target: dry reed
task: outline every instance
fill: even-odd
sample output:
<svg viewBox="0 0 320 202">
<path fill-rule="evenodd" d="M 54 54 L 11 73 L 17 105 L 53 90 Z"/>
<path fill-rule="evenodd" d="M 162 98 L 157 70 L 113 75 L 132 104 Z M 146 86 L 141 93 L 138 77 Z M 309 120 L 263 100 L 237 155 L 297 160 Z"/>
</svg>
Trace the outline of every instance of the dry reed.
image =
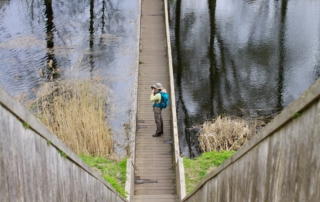
<svg viewBox="0 0 320 202">
<path fill-rule="evenodd" d="M 253 136 L 256 132 L 255 130 L 251 130 L 249 126 L 249 122 L 245 120 L 240 118 L 222 117 L 218 116 L 216 120 L 211 121 L 207 121 L 203 124 L 202 129 L 198 135 L 199 144 L 201 149 L 205 152 L 226 150 L 228 151 L 233 150 L 237 150 Z"/>
<path fill-rule="evenodd" d="M 39 119 L 71 149 L 77 154 L 86 154 L 107 157 L 112 153 L 113 145 L 110 129 L 106 124 L 104 112 L 104 106 L 106 102 L 105 87 L 99 83 L 99 79 L 84 80 L 86 81 L 61 82 L 45 89 L 46 93 L 40 96 L 34 107 Z"/>
</svg>

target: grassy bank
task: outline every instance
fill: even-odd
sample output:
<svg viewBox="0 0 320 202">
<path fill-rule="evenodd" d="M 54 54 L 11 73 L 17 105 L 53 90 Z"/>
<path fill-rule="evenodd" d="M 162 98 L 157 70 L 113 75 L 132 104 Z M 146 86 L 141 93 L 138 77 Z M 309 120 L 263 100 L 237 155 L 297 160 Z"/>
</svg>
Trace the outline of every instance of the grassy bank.
<svg viewBox="0 0 320 202">
<path fill-rule="evenodd" d="M 116 161 L 114 162 L 102 157 L 86 155 L 81 154 L 83 155 L 80 155 L 81 159 L 85 162 L 96 171 L 101 174 L 103 178 L 119 192 L 121 196 L 126 197 L 125 187 L 126 177 L 126 165 L 127 159 L 124 159 L 120 161 Z"/>
<path fill-rule="evenodd" d="M 228 158 L 233 154 L 236 152 L 234 151 L 223 151 L 219 152 L 215 151 L 210 151 L 212 152 L 207 152 L 193 159 L 189 159 L 184 157 L 183 159 L 185 171 L 186 189 L 187 193 L 190 193 L 200 182 L 203 178 L 221 164 Z"/>
<path fill-rule="evenodd" d="M 201 130 L 198 135 L 199 144 L 200 148 L 204 153 L 200 156 L 194 159 L 190 159 L 184 158 L 184 162 L 187 193 L 190 193 L 200 182 L 205 176 L 211 172 L 233 154 L 257 133 L 258 130 L 263 127 L 267 123 L 262 119 L 254 119 L 246 120 L 238 117 L 224 116 L 218 116 L 216 119 L 207 121 L 201 126 Z"/>
</svg>

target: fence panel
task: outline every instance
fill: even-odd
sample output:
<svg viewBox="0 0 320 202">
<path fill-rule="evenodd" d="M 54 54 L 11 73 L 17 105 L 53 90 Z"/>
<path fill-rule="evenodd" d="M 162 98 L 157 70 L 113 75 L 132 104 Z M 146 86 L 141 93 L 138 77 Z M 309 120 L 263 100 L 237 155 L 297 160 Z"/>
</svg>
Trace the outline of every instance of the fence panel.
<svg viewBox="0 0 320 202">
<path fill-rule="evenodd" d="M 49 131 L 32 115 L 21 105 L 12 99 L 0 88 L 0 189 L 0 201 L 122 201 L 128 201 L 123 198 L 103 179 L 88 166 Z"/>
<path fill-rule="evenodd" d="M 270 123 L 254 138 L 247 143 L 235 154 L 203 180 L 194 191 L 185 197 L 182 201 L 287 201 L 320 201 L 320 158 L 320 80 L 319 80 Z"/>
</svg>

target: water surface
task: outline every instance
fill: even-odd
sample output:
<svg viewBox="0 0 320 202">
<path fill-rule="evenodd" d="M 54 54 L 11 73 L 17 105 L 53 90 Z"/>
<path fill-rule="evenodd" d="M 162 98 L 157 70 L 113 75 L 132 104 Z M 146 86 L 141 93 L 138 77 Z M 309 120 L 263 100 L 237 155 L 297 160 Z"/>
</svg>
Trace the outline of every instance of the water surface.
<svg viewBox="0 0 320 202">
<path fill-rule="evenodd" d="M 170 19 L 171 39 L 173 50 L 173 57 L 180 144 L 182 155 L 190 157 L 199 155 L 196 136 L 189 132 L 188 128 L 201 124 L 206 120 L 224 114 L 246 117 L 268 116 L 280 111 L 301 95 L 320 75 L 320 0 L 250 0 L 187 0 L 170 1 Z"/>
<path fill-rule="evenodd" d="M 138 56 L 137 49 L 137 34 L 138 12 L 139 8 L 138 1 L 126 0 L 121 1 L 115 0 L 85 0 L 79 1 L 45 0 L 16 0 L 14 1 L 0 1 L 0 84 L 11 96 L 18 96 L 24 92 L 28 99 L 32 98 L 43 83 L 69 79 L 101 77 L 105 80 L 104 84 L 108 86 L 110 90 L 106 93 L 109 98 L 108 107 L 109 111 L 108 121 L 114 134 L 115 148 L 120 157 L 126 155 L 126 147 L 128 143 L 125 127 L 131 120 L 133 104 L 132 100 L 133 94 L 134 73 L 136 69 Z"/>
</svg>

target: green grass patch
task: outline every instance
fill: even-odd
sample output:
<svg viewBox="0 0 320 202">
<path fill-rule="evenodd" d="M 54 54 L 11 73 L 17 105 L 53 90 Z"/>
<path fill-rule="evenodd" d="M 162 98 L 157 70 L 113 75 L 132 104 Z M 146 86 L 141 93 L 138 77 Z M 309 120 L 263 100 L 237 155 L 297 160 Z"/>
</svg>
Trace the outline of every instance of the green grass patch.
<svg viewBox="0 0 320 202">
<path fill-rule="evenodd" d="M 126 166 L 127 160 L 125 157 L 123 160 L 115 162 L 102 157 L 86 155 L 80 155 L 80 158 L 91 167 L 98 172 L 101 173 L 102 177 L 113 187 L 118 191 L 121 196 L 126 197 L 125 187 L 126 177 Z"/>
<path fill-rule="evenodd" d="M 58 153 L 62 156 L 60 157 L 67 158 L 67 154 L 60 150 L 58 150 Z"/>
<path fill-rule="evenodd" d="M 206 152 L 199 156 L 193 159 L 189 159 L 184 157 L 183 159 L 185 171 L 186 189 L 187 193 L 190 193 L 200 182 L 204 177 L 215 169 L 215 168 L 221 164 L 228 158 L 236 152 L 234 151 L 223 151 L 219 152 L 215 151 L 211 151 L 213 152 Z"/>
<path fill-rule="evenodd" d="M 24 122 L 23 121 L 23 126 L 25 129 L 29 129 L 30 127 L 28 123 Z"/>
</svg>

